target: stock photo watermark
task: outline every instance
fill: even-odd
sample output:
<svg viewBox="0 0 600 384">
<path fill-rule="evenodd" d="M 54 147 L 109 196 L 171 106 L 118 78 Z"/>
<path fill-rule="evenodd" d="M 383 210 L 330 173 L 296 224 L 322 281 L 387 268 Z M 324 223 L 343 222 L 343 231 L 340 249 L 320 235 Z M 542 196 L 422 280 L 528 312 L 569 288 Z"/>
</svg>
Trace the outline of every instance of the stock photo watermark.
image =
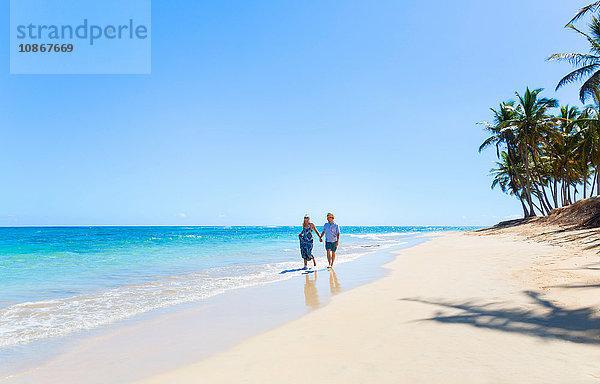
<svg viewBox="0 0 600 384">
<path fill-rule="evenodd" d="M 10 65 L 10 74 L 149 74 L 151 69 L 151 7 L 150 0 L 29 0 L 11 0 L 10 22 L 11 26 L 10 39 L 11 44 Z"/>
</svg>

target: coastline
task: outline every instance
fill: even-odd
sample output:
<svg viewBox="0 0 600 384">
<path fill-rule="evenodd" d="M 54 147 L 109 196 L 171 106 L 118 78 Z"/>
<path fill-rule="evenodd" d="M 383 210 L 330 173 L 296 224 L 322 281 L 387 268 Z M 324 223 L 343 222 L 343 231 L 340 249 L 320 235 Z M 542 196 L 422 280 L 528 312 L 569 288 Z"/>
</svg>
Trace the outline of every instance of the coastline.
<svg viewBox="0 0 600 384">
<path fill-rule="evenodd" d="M 366 254 L 353 261 L 340 264 L 336 269 L 337 273 L 333 274 L 321 268 L 308 274 L 273 283 L 231 291 L 202 301 L 183 304 L 146 313 L 99 329 L 83 332 L 63 338 L 47 340 L 13 349 L 11 359 L 19 363 L 1 374 L 0 382 L 37 383 L 79 383 L 84 376 L 87 383 L 130 382 L 175 369 L 209 357 L 234 346 L 246 339 L 279 327 L 301 317 L 317 308 L 327 306 L 333 296 L 380 278 L 388 272 L 380 267 L 394 257 L 389 250 L 408 246 L 425 241 L 428 234 L 415 236 L 404 245 L 381 249 Z M 91 378 L 88 372 L 94 372 Z"/>
<path fill-rule="evenodd" d="M 566 241 L 560 245 L 534 241 L 516 233 L 486 234 L 471 232 L 446 234 L 417 246 L 398 251 L 396 258 L 385 266 L 389 271 L 383 278 L 336 296 L 329 305 L 275 329 L 246 340 L 232 348 L 201 361 L 140 381 L 145 384 L 202 382 L 213 383 L 240 382 L 249 383 L 269 381 L 303 382 L 309 379 L 324 382 L 396 382 L 426 383 L 435 382 L 458 383 L 526 382 L 532 383 L 597 383 L 600 379 L 600 311 L 597 252 Z"/>
</svg>

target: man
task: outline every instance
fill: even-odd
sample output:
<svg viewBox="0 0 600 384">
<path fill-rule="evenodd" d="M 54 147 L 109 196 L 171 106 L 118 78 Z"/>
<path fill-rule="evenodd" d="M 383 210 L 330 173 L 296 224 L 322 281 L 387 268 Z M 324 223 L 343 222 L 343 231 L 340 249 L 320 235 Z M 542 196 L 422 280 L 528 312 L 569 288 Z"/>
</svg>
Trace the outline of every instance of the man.
<svg viewBox="0 0 600 384">
<path fill-rule="evenodd" d="M 328 268 L 332 268 L 335 260 L 335 256 L 337 248 L 339 244 L 340 230 L 338 225 L 334 221 L 334 215 L 331 213 L 327 213 L 327 221 L 324 225 L 323 233 L 321 234 L 321 238 L 324 234 L 326 242 L 325 246 L 327 254 L 328 264 L 329 262 Z"/>
</svg>

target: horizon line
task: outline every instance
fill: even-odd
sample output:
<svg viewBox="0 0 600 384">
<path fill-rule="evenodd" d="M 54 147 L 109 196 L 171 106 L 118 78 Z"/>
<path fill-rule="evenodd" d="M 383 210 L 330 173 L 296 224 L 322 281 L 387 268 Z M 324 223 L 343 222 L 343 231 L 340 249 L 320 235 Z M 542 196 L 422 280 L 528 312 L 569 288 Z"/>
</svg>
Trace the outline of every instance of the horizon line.
<svg viewBox="0 0 600 384">
<path fill-rule="evenodd" d="M 300 224 L 288 225 L 237 225 L 239 224 L 225 225 L 187 224 L 188 225 L 176 224 L 172 225 L 166 224 L 97 224 L 87 225 L 73 224 L 63 225 L 65 224 L 55 225 L 51 224 L 49 225 L 0 225 L 0 228 L 66 228 L 89 227 L 293 227 L 300 226 Z M 359 225 L 350 224 L 342 226 L 349 227 L 486 227 L 481 225 L 439 225 L 435 224 L 425 225 Z"/>
</svg>

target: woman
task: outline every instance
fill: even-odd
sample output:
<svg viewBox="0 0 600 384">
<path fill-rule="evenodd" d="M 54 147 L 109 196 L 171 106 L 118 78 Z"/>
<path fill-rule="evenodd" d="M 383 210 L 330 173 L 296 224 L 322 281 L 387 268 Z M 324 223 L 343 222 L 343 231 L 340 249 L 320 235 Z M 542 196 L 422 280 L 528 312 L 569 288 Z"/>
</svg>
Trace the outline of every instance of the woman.
<svg viewBox="0 0 600 384">
<path fill-rule="evenodd" d="M 303 228 L 301 233 L 299 234 L 301 255 L 304 261 L 304 269 L 307 269 L 307 262 L 312 259 L 315 267 L 316 267 L 316 261 L 312 253 L 313 243 L 312 230 L 319 236 L 319 239 L 322 243 L 322 238 L 314 224 L 310 222 L 310 219 L 308 215 L 304 215 Z"/>
</svg>

